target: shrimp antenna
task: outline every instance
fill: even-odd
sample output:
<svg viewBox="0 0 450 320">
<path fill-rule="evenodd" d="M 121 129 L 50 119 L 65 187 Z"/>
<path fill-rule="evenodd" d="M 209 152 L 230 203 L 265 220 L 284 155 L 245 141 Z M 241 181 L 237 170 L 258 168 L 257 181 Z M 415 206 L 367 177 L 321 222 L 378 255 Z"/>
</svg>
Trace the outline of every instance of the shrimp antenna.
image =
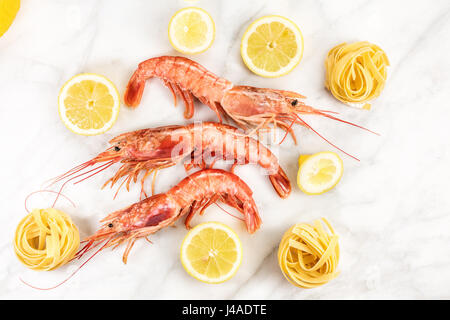
<svg viewBox="0 0 450 320">
<path fill-rule="evenodd" d="M 288 128 L 285 129 L 285 134 L 281 141 L 280 140 L 279 145 L 281 145 L 284 141 L 290 132 L 291 132 L 293 124 L 295 123 L 296 119 L 294 118 Z"/>
<path fill-rule="evenodd" d="M 358 161 L 360 161 L 359 159 L 346 152 L 334 144 L 324 137 L 314 129 L 307 123 L 297 115 L 298 114 L 293 113 L 298 120 L 303 124 L 310 129 L 325 141 L 332 146 L 338 150 L 342 152 L 348 156 Z"/>
<path fill-rule="evenodd" d="M 317 111 L 316 113 L 328 118 L 344 123 L 350 125 L 364 130 L 376 135 L 380 136 L 380 134 L 362 126 L 345 120 L 341 119 L 326 113 L 324 112 L 330 112 L 328 111 Z"/>
<path fill-rule="evenodd" d="M 62 180 L 92 165 L 93 164 L 92 160 L 90 160 L 86 162 L 79 165 L 60 175 L 56 177 L 50 179 L 44 182 L 45 183 L 49 182 L 50 184 L 46 187 L 49 187 Z"/>
<path fill-rule="evenodd" d="M 245 220 L 239 217 L 232 214 L 223 208 L 217 203 L 214 204 L 227 214 L 234 218 L 239 219 L 237 220 L 245 221 Z"/>
<path fill-rule="evenodd" d="M 30 212 L 27 207 L 27 203 L 30 197 L 31 196 L 37 193 L 47 192 L 50 193 L 58 194 L 58 193 L 57 191 L 49 190 L 39 190 L 31 193 L 26 197 L 24 203 L 25 209 L 27 212 L 28 213 Z M 68 197 L 61 193 L 59 193 L 60 195 L 70 202 L 74 207 L 76 207 L 75 203 Z M 52 209 L 54 206 L 53 204 Z"/>
<path fill-rule="evenodd" d="M 96 174 L 97 174 L 102 171 L 105 170 L 115 163 L 114 159 L 110 161 L 101 165 L 97 167 L 80 174 L 76 175 L 77 176 L 72 177 L 63 183 L 55 200 L 52 207 L 55 205 L 59 197 L 59 196 L 66 184 L 75 179 L 85 175 L 91 172 L 96 171 L 96 172 L 81 180 L 76 183 L 78 183 L 86 179 L 91 177 Z M 71 175 L 74 174 L 73 172 Z"/>
<path fill-rule="evenodd" d="M 67 282 L 69 280 L 87 263 L 96 255 L 103 249 L 105 248 L 112 238 L 111 236 L 101 248 L 100 248 L 93 254 L 83 263 L 73 272 L 64 280 L 58 284 L 52 287 L 44 288 L 40 288 L 32 285 L 28 283 L 21 278 L 19 278 L 21 282 L 30 287 L 34 289 L 41 290 L 51 290 L 56 288 Z"/>
</svg>

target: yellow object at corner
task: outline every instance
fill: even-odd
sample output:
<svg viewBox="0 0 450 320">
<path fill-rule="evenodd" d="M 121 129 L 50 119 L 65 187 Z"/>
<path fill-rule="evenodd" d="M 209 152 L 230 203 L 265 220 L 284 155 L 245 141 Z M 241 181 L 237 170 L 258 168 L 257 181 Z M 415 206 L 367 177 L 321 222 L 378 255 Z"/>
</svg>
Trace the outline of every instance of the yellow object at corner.
<svg viewBox="0 0 450 320">
<path fill-rule="evenodd" d="M 63 212 L 53 208 L 47 209 L 34 209 L 31 213 L 24 217 L 17 227 L 14 242 L 15 253 L 21 262 L 30 269 L 41 271 L 46 271 L 55 269 L 67 263 L 75 256 L 80 244 L 79 232 L 69 216 Z"/>
<path fill-rule="evenodd" d="M 0 37 L 7 31 L 13 22 L 20 7 L 20 0 L 0 0 Z"/>
<path fill-rule="evenodd" d="M 286 74 L 292 71 L 299 63 L 302 58 L 303 52 L 303 37 L 301 32 L 297 25 L 292 21 L 284 17 L 275 15 L 270 15 L 258 19 L 252 23 L 245 32 L 241 41 L 241 57 L 248 68 L 254 73 L 263 77 L 278 77 Z"/>
</svg>

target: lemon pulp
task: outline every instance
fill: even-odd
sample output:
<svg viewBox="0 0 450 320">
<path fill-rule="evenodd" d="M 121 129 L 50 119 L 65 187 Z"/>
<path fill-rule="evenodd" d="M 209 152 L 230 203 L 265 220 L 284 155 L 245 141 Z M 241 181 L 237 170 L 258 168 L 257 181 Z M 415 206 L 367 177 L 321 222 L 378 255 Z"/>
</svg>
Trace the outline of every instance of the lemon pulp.
<svg viewBox="0 0 450 320">
<path fill-rule="evenodd" d="M 303 155 L 299 157 L 299 169 L 297 179 L 298 187 L 307 194 L 321 194 L 333 188 L 339 181 L 343 172 L 343 163 L 340 157 L 335 152 L 320 152 L 313 155 Z"/>
<path fill-rule="evenodd" d="M 60 94 L 59 101 L 60 115 L 65 125 L 71 130 L 76 133 L 86 135 L 100 134 L 111 128 L 117 117 L 120 103 L 120 99 L 116 88 L 109 80 L 102 76 L 93 74 L 80 74 L 69 80 L 63 87 Z"/>
<path fill-rule="evenodd" d="M 169 24 L 169 39 L 173 47 L 178 51 L 184 53 L 193 54 L 202 52 L 209 48 L 214 40 L 215 32 L 215 27 L 214 22 L 210 15 L 205 11 L 199 8 L 189 7 L 180 10 L 174 14 Z"/>
<path fill-rule="evenodd" d="M 316 163 L 312 172 L 308 174 L 308 183 L 315 184 L 321 184 L 328 183 L 333 177 L 336 172 L 336 168 L 332 160 L 326 159 L 321 159 L 316 162 Z"/>
<path fill-rule="evenodd" d="M 190 231 L 183 242 L 181 250 L 181 260 L 184 267 L 190 275 L 199 280 L 210 283 L 219 283 L 230 279 L 236 272 L 242 260 L 242 249 L 239 238 L 230 228 L 220 223 L 214 222 L 210 222 L 199 225 Z"/>
<path fill-rule="evenodd" d="M 266 77 L 277 77 L 285 74 L 293 70 L 300 61 L 303 53 L 303 37 L 298 27 L 293 22 L 286 18 L 279 16 L 267 16 L 257 20 L 250 25 L 244 35 L 241 42 L 241 55 L 245 63 L 250 70 L 259 75 Z"/>
</svg>

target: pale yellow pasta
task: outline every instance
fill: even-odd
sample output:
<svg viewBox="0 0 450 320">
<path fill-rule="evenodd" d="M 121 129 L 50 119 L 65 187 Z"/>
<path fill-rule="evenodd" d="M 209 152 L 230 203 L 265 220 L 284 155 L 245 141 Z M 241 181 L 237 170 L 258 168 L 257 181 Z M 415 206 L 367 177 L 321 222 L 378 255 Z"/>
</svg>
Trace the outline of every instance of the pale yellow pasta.
<svg viewBox="0 0 450 320">
<path fill-rule="evenodd" d="M 325 230 L 320 220 L 316 220 L 313 225 L 302 223 L 297 224 L 291 227 L 284 235 L 280 243 L 278 253 L 278 262 L 284 276 L 291 283 L 302 288 L 313 288 L 324 284 L 338 276 L 339 272 L 337 270 L 339 259 L 339 250 L 338 237 L 329 223 L 324 217 L 322 220 L 328 228 L 330 233 Z"/>
<path fill-rule="evenodd" d="M 363 42 L 356 42 L 351 44 L 343 43 L 330 50 L 325 61 L 326 76 L 325 85 L 335 98 L 349 105 L 359 107 L 370 110 L 370 106 L 367 102 L 379 96 L 385 85 L 387 74 L 387 68 L 389 65 L 389 61 L 384 51 L 376 45 L 365 41 Z"/>
<path fill-rule="evenodd" d="M 14 242 L 15 253 L 21 262 L 26 266 L 34 270 L 45 271 L 55 269 L 65 264 L 73 258 L 79 247 L 80 243 L 79 232 L 69 216 L 63 212 L 53 208 L 47 209 L 35 209 L 21 220 L 16 230 Z"/>
</svg>

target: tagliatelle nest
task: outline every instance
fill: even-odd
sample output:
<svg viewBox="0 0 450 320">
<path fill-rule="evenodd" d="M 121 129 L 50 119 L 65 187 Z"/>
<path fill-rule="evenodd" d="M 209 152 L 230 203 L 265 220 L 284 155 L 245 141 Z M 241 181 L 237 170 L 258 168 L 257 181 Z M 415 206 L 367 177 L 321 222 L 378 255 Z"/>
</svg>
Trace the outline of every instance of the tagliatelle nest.
<svg viewBox="0 0 450 320">
<path fill-rule="evenodd" d="M 343 43 L 330 50 L 325 61 L 326 75 L 325 86 L 333 95 L 337 99 L 349 105 L 363 108 L 364 109 L 370 109 L 370 105 L 367 102 L 379 96 L 385 85 L 387 74 L 387 68 L 389 65 L 389 61 L 384 51 L 376 45 L 366 42 L 356 42 L 351 44 Z"/>
<path fill-rule="evenodd" d="M 291 227 L 284 235 L 280 243 L 278 253 L 278 259 L 280 267 L 286 279 L 291 283 L 302 288 L 312 288 L 317 287 L 326 283 L 338 276 L 339 250 L 338 237 L 327 220 L 323 217 L 322 220 L 328 228 L 330 233 L 325 230 L 320 220 L 316 220 L 313 225 L 302 223 L 297 224 Z"/>
<path fill-rule="evenodd" d="M 53 208 L 47 209 L 35 209 L 29 214 L 23 218 L 17 227 L 15 235 L 14 244 L 15 252 L 20 261 L 26 266 L 34 270 L 46 271 L 55 269 L 67 263 L 75 256 L 80 244 L 79 232 L 69 216 L 63 212 Z"/>
</svg>

